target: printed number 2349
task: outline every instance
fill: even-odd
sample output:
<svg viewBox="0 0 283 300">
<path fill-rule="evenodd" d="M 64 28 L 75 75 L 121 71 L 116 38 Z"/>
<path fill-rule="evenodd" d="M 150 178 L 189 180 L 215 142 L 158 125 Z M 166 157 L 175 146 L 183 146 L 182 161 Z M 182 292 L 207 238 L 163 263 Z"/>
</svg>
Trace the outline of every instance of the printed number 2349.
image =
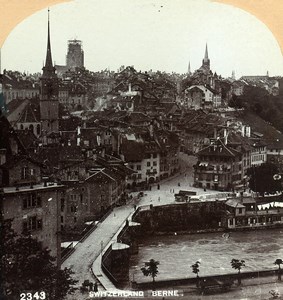
<svg viewBox="0 0 283 300">
<path fill-rule="evenodd" d="M 27 293 L 21 293 L 20 296 L 20 300 L 42 300 L 46 299 L 46 294 L 43 290 L 42 292 L 38 292 L 34 293 L 35 294 L 29 292 Z"/>
</svg>

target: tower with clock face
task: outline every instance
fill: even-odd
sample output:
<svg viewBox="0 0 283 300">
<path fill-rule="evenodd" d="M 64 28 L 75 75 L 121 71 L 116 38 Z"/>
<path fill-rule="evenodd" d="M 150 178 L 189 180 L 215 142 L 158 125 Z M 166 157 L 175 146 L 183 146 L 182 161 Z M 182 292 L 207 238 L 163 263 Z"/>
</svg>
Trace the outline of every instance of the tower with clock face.
<svg viewBox="0 0 283 300">
<path fill-rule="evenodd" d="M 48 29 L 47 46 L 47 50 L 45 64 L 43 68 L 43 73 L 40 79 L 41 83 L 40 102 L 41 129 L 44 145 L 52 140 L 48 137 L 53 133 L 56 135 L 59 131 L 59 107 L 58 92 L 59 94 L 58 85 L 58 79 L 54 65 L 53 67 L 52 59 L 50 37 L 49 14 L 49 9 L 48 12 Z"/>
</svg>

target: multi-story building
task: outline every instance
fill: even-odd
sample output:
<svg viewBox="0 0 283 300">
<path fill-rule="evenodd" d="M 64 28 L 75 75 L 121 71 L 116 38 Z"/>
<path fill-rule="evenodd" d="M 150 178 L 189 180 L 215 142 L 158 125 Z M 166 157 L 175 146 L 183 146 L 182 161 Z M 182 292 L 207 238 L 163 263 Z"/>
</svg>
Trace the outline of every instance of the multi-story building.
<svg viewBox="0 0 283 300">
<path fill-rule="evenodd" d="M 28 233 L 39 240 L 44 247 L 50 248 L 51 253 L 57 260 L 57 264 L 60 265 L 60 232 L 59 211 L 60 203 L 64 197 L 64 186 L 56 183 L 47 182 L 48 178 L 42 181 L 41 169 L 42 165 L 29 157 L 13 129 L 5 118 L 1 115 L 0 120 L 0 146 L 1 150 L 0 155 L 0 171 L 1 203 L 1 213 L 4 220 L 12 220 L 12 227 L 17 234 Z"/>
<path fill-rule="evenodd" d="M 193 85 L 191 86 L 185 90 L 186 100 L 186 106 L 190 108 L 196 109 L 205 108 L 216 108 L 220 106 L 221 106 L 221 93 L 220 93 L 208 86 L 200 85 Z"/>
<path fill-rule="evenodd" d="M 40 88 L 38 82 L 25 74 L 24 74 L 17 72 L 8 71 L 4 70 L 3 75 L 3 93 L 5 100 L 6 105 L 15 99 L 22 99 L 20 100 L 36 98 L 39 96 L 40 92 Z"/>
<path fill-rule="evenodd" d="M 145 130 L 123 134 L 120 137 L 120 143 L 119 152 L 124 160 L 135 173 L 128 179 L 128 185 L 135 187 L 136 185 L 149 184 L 157 182 L 161 179 L 171 176 L 179 170 L 179 154 L 180 148 L 178 136 L 171 132 L 160 129 L 158 130 L 151 125 L 149 131 Z"/>
<path fill-rule="evenodd" d="M 196 153 L 198 160 L 197 164 L 195 165 L 194 178 L 194 185 L 198 187 L 213 189 L 218 190 L 234 190 L 239 183 L 242 179 L 242 153 L 226 145 L 219 138 L 211 141 L 211 144 L 205 147 Z"/>
<path fill-rule="evenodd" d="M 271 227 L 275 225 L 283 224 L 283 207 L 272 207 L 264 209 L 259 209 L 256 203 L 255 199 L 248 197 L 242 197 L 240 198 L 232 198 L 226 201 L 225 205 L 226 205 L 227 216 L 226 217 L 226 224 L 223 225 L 228 228 L 250 228 L 254 227 L 258 228 L 263 227 Z"/>
</svg>

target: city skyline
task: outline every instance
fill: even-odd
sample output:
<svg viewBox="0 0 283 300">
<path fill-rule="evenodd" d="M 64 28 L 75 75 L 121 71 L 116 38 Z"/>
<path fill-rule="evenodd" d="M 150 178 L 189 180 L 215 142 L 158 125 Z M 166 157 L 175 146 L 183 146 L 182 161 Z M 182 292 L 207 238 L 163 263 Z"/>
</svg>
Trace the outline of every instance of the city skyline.
<svg viewBox="0 0 283 300">
<path fill-rule="evenodd" d="M 99 71 L 107 68 L 116 72 L 121 65 L 132 65 L 138 70 L 144 71 L 152 69 L 169 72 L 186 73 L 190 62 L 191 71 L 198 69 L 204 56 L 205 45 L 208 44 L 208 53 L 211 63 L 211 69 L 224 77 L 229 77 L 234 69 L 236 78 L 245 75 L 265 75 L 268 70 L 270 76 L 283 75 L 283 61 L 279 46 L 273 35 L 263 23 L 248 13 L 230 6 L 203 0 L 197 2 L 193 1 L 145 1 L 141 2 L 137 1 L 120 0 L 114 2 L 109 0 L 102 3 L 95 1 L 84 2 L 79 0 L 73 2 L 55 5 L 50 8 L 52 56 L 54 62 L 59 65 L 64 65 L 67 52 L 67 41 L 76 38 L 82 41 L 85 55 L 85 67 L 92 71 Z M 18 25 L 9 36 L 2 47 L 2 69 L 10 69 L 32 73 L 41 72 L 45 55 L 47 31 L 47 8 L 33 15 Z M 242 45 L 247 45 L 243 51 Z"/>
</svg>

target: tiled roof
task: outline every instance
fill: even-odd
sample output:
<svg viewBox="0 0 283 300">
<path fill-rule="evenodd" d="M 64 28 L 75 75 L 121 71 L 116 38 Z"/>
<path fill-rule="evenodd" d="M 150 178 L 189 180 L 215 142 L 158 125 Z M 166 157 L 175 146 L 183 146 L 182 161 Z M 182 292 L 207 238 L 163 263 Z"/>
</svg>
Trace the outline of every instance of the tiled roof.
<svg viewBox="0 0 283 300">
<path fill-rule="evenodd" d="M 123 140 L 123 142 L 121 145 L 121 152 L 124 156 L 126 162 L 141 161 L 144 157 L 145 150 L 145 146 L 144 143 L 140 142 L 133 141 Z"/>
<path fill-rule="evenodd" d="M 277 130 L 273 126 L 262 119 L 253 113 L 246 111 L 242 111 L 232 112 L 228 114 L 231 115 L 235 117 L 239 120 L 246 124 L 249 124 L 251 128 L 251 133 L 256 132 L 260 133 L 263 135 L 261 139 L 266 145 L 267 143 L 267 148 L 272 149 L 283 149 L 283 134 Z"/>
<path fill-rule="evenodd" d="M 33 105 L 30 103 L 29 103 L 22 112 L 17 122 L 20 123 L 36 123 L 40 122 L 40 112 L 39 105 Z"/>
<path fill-rule="evenodd" d="M 197 151 L 197 155 L 216 156 L 234 157 L 240 154 L 241 153 L 237 151 L 232 148 L 225 145 L 224 144 L 219 138 L 215 143 L 216 144 L 212 144 L 202 149 L 198 152 Z"/>
<path fill-rule="evenodd" d="M 26 149 L 28 149 L 35 146 L 37 144 L 38 140 L 34 134 L 31 130 L 15 130 L 16 133 L 19 139 L 25 148 Z"/>
<path fill-rule="evenodd" d="M 226 201 L 225 204 L 231 207 L 238 208 L 245 208 L 245 206 L 244 205 L 240 203 L 240 199 L 230 199 Z"/>
<path fill-rule="evenodd" d="M 8 115 L 12 113 L 13 111 L 23 104 L 27 104 L 28 102 L 28 100 L 26 99 L 14 99 L 8 103 L 7 106 L 7 111 Z"/>
</svg>

